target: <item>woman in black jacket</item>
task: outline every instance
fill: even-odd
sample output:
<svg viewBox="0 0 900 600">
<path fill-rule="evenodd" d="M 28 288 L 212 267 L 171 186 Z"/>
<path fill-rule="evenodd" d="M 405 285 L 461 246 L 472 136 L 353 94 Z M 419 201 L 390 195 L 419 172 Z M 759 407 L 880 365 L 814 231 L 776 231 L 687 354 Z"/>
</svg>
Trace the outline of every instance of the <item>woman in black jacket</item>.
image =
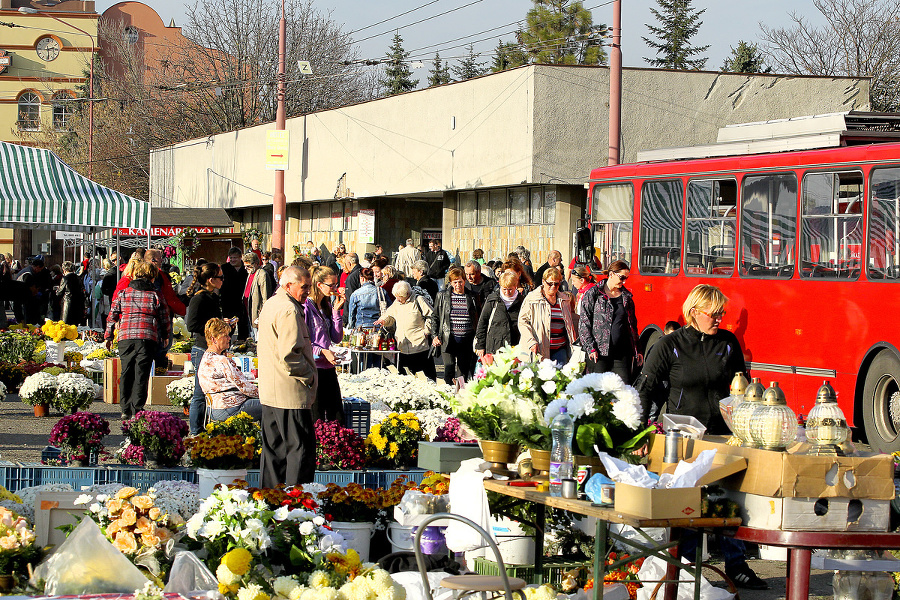
<svg viewBox="0 0 900 600">
<path fill-rule="evenodd" d="M 197 373 L 204 353 L 207 349 L 207 341 L 205 335 L 205 325 L 212 318 L 222 318 L 222 314 L 219 290 L 221 289 L 223 282 L 222 270 L 217 263 L 208 262 L 195 268 L 193 274 L 193 282 L 187 293 L 190 298 L 185 321 L 186 327 L 193 335 L 193 346 L 191 350 L 191 361 L 194 368 L 195 378 L 194 392 L 189 411 L 190 436 L 203 432 L 206 408 L 206 401 L 197 377 Z M 237 319 L 232 319 L 227 322 L 233 326 Z"/>
<path fill-rule="evenodd" d="M 444 368 L 444 380 L 448 385 L 453 383 L 457 368 L 466 381 L 474 375 L 475 359 L 473 345 L 478 317 L 477 307 L 474 295 L 465 288 L 465 280 L 463 268 L 453 267 L 447 273 L 447 285 L 436 297 L 434 309 L 429 321 L 430 331 L 433 336 L 433 347 L 440 347 Z"/>
<path fill-rule="evenodd" d="M 61 308 L 60 319 L 69 325 L 80 325 L 84 324 L 85 304 L 85 294 L 81 280 L 75 273 L 75 265 L 70 261 L 65 261 L 62 265 L 63 276 L 59 284 L 54 290 L 54 295 L 56 299 L 61 301 Z"/>
<path fill-rule="evenodd" d="M 524 297 L 518 290 L 519 282 L 519 276 L 513 271 L 506 271 L 500 276 L 498 288 L 491 292 L 487 297 L 478 322 L 475 339 L 475 353 L 480 359 L 486 354 L 494 354 L 505 345 L 515 346 L 519 342 L 520 336 L 519 330 L 517 325 L 519 313 Z"/>
</svg>

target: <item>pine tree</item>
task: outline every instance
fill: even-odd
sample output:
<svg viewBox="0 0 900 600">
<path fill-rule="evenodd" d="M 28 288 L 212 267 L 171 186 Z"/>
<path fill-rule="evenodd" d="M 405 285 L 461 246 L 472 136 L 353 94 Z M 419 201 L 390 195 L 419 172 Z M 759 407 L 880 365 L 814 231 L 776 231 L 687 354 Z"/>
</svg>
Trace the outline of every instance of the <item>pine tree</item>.
<svg viewBox="0 0 900 600">
<path fill-rule="evenodd" d="M 384 78 L 379 80 L 379 83 L 387 89 L 387 95 L 394 95 L 415 89 L 419 82 L 417 79 L 413 80 L 411 76 L 411 70 L 407 61 L 409 54 L 403 47 L 403 40 L 398 31 L 394 36 L 389 52 L 386 54 L 387 60 L 387 65 L 384 70 Z"/>
<path fill-rule="evenodd" d="M 456 66 L 452 67 L 453 74 L 458 81 L 470 79 L 485 74 L 487 70 L 482 62 L 477 61 L 479 54 L 474 53 L 473 44 L 468 45 L 468 53 Z"/>
<path fill-rule="evenodd" d="M 770 73 L 772 69 L 764 64 L 764 59 L 757 45 L 747 42 L 743 40 L 739 40 L 737 48 L 731 46 L 731 55 L 726 58 L 721 68 L 722 72 L 747 73 Z"/>
<path fill-rule="evenodd" d="M 528 55 L 530 63 L 547 64 L 573 64 L 588 65 L 605 64 L 606 54 L 603 49 L 603 39 L 607 34 L 607 27 L 603 25 L 594 26 L 591 12 L 584 8 L 582 1 L 560 0 L 533 0 L 533 8 L 528 11 L 526 18 L 527 28 L 518 35 L 522 50 Z"/>
<path fill-rule="evenodd" d="M 529 60 L 527 56 L 519 44 L 512 42 L 498 42 L 498 46 L 495 50 L 491 71 L 496 73 L 508 69 L 528 64 Z"/>
<path fill-rule="evenodd" d="M 697 57 L 709 48 L 709 45 L 700 47 L 691 46 L 690 41 L 698 32 L 701 25 L 700 17 L 707 9 L 695 10 L 691 7 L 692 0 L 656 0 L 661 11 L 651 8 L 651 11 L 659 23 L 658 27 L 647 24 L 649 31 L 659 40 L 656 41 L 643 37 L 644 42 L 651 48 L 657 51 L 657 58 L 643 58 L 653 66 L 670 69 L 689 70 L 699 70 L 704 68 L 708 58 Z"/>
<path fill-rule="evenodd" d="M 432 67 L 428 74 L 428 87 L 431 87 L 448 83 L 452 81 L 450 74 L 450 68 L 446 61 L 442 61 L 437 51 L 432 64 Z"/>
</svg>

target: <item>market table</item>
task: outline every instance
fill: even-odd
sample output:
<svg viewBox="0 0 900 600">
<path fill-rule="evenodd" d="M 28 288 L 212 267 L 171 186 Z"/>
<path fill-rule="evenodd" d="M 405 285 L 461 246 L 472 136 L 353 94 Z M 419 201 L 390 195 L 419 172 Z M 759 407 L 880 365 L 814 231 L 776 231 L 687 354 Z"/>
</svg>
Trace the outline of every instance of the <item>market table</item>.
<svg viewBox="0 0 900 600">
<path fill-rule="evenodd" d="M 900 549 L 900 533 L 880 532 L 812 531 L 787 531 L 759 529 L 741 526 L 737 529 L 734 535 L 735 539 L 761 544 L 788 548 L 787 571 L 787 591 L 786 600 L 804 600 L 808 599 L 812 551 L 819 548 L 840 549 Z"/>
<path fill-rule="evenodd" d="M 679 568 L 694 576 L 694 599 L 699 600 L 700 586 L 695 567 L 682 564 L 676 555 L 681 529 L 695 529 L 701 534 L 707 529 L 739 527 L 741 518 L 698 518 L 650 519 L 627 514 L 609 507 L 597 506 L 588 501 L 569 499 L 551 496 L 548 492 L 539 492 L 531 488 L 510 486 L 508 481 L 484 480 L 485 490 L 534 503 L 538 509 L 536 523 L 538 531 L 544 530 L 546 507 L 556 508 L 583 515 L 597 518 L 594 559 L 594 600 L 601 600 L 603 596 L 603 584 L 607 568 L 605 559 L 607 551 L 607 536 L 637 549 L 627 560 L 616 561 L 608 566 L 610 570 L 642 557 L 655 556 L 666 560 L 668 567 L 665 582 L 665 600 L 675 600 L 677 592 L 676 579 Z M 634 528 L 648 543 L 648 547 L 635 546 L 633 542 L 608 531 L 609 523 L 628 525 Z M 534 583 L 540 583 L 542 578 L 543 546 L 543 536 L 536 531 L 535 540 L 534 571 Z M 672 528 L 669 542 L 658 543 L 642 530 L 651 527 L 661 527 Z M 702 564 L 702 544 L 697 544 L 695 565 Z"/>
</svg>

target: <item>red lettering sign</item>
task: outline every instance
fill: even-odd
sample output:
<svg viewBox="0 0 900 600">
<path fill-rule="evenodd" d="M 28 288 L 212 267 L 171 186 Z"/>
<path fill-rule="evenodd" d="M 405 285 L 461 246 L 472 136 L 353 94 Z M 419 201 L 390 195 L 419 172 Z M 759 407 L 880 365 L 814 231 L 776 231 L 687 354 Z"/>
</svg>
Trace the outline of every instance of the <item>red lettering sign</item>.
<svg viewBox="0 0 900 600">
<path fill-rule="evenodd" d="M 177 235 L 184 230 L 184 227 L 152 227 L 150 231 L 151 237 L 171 237 Z M 130 237 L 134 237 L 147 236 L 147 229 L 119 228 L 113 228 L 111 234 L 116 235 Z M 196 227 L 197 233 L 207 234 L 215 232 L 213 227 Z"/>
</svg>

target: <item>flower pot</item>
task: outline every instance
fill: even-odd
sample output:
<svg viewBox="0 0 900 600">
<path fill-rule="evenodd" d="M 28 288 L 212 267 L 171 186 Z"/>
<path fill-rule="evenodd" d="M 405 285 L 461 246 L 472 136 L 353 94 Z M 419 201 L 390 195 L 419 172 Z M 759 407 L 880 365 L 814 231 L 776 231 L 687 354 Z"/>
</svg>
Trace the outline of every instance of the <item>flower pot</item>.
<svg viewBox="0 0 900 600">
<path fill-rule="evenodd" d="M 245 480 L 247 475 L 247 469 L 222 470 L 197 468 L 199 491 L 199 498 L 203 499 L 209 497 L 213 492 L 217 486 L 230 484 L 236 479 L 241 479 Z"/>
<path fill-rule="evenodd" d="M 69 461 L 69 466 L 75 468 L 83 468 L 88 466 L 88 461 L 81 459 L 73 459 Z"/>
<path fill-rule="evenodd" d="M 532 459 L 532 464 L 537 476 L 545 475 L 544 476 L 549 475 L 550 463 L 550 451 L 544 450 L 531 449 L 530 452 Z"/>
<path fill-rule="evenodd" d="M 189 407 L 183 407 L 183 412 L 185 416 L 189 416 L 190 412 L 190 411 Z"/>
<path fill-rule="evenodd" d="M 388 524 L 387 533 L 387 537 L 391 544 L 393 553 L 400 552 L 412 552 L 413 548 L 415 532 L 415 528 L 410 526 L 403 526 L 396 522 L 392 522 Z"/>
<path fill-rule="evenodd" d="M 158 455 L 145 449 L 143 454 L 144 458 L 144 463 L 143 465 L 145 469 L 154 470 L 160 468 L 159 459 Z"/>
<path fill-rule="evenodd" d="M 483 454 L 484 460 L 490 463 L 493 469 L 506 470 L 509 463 L 515 462 L 518 451 L 517 445 L 485 440 L 480 440 L 479 443 Z"/>
<path fill-rule="evenodd" d="M 578 466 L 587 465 L 591 467 L 591 473 L 593 474 L 600 473 L 604 475 L 607 475 L 605 468 L 599 458 L 599 457 L 594 456 L 574 455 L 575 470 L 577 471 Z"/>
<path fill-rule="evenodd" d="M 48 417 L 50 410 L 49 404 L 44 403 L 33 406 L 33 408 L 35 417 Z"/>
<path fill-rule="evenodd" d="M 11 574 L 0 574 L 0 592 L 6 593 L 12 590 L 15 584 L 15 577 Z"/>
<path fill-rule="evenodd" d="M 344 540 L 343 546 L 348 549 L 352 548 L 358 552 L 361 562 L 368 562 L 370 548 L 371 538 L 374 533 L 375 525 L 371 522 L 349 522 L 331 521 L 332 528 L 343 536 Z"/>
</svg>

